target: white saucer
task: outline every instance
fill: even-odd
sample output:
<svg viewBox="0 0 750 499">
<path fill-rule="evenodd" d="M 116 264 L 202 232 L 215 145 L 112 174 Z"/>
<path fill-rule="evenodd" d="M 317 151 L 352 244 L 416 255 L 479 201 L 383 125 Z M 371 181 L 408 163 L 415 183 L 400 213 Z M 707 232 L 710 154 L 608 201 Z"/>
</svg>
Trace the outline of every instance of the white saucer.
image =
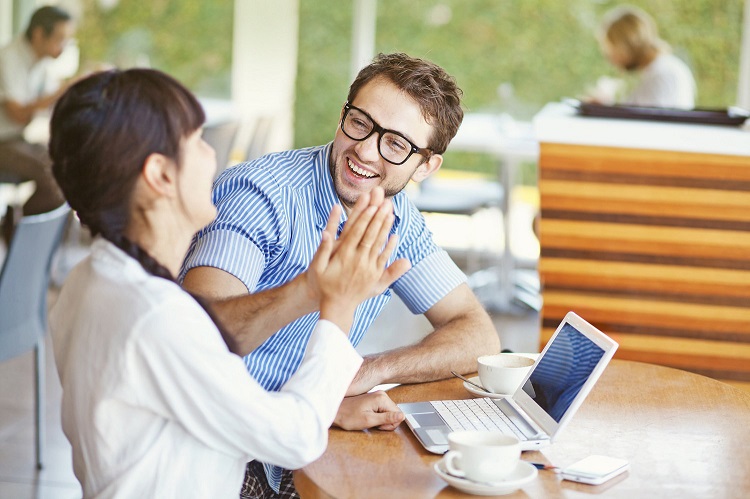
<svg viewBox="0 0 750 499">
<path fill-rule="evenodd" d="M 510 396 L 505 394 L 498 394 L 484 391 L 464 381 L 463 385 L 466 390 L 475 395 L 482 397 L 488 397 L 494 399 L 504 398 Z M 475 376 L 467 379 L 472 382 L 480 386 L 482 386 L 479 376 Z"/>
<path fill-rule="evenodd" d="M 502 495 L 509 494 L 517 490 L 537 477 L 538 471 L 536 467 L 524 461 L 520 461 L 514 471 L 504 479 L 496 483 L 486 483 L 476 482 L 448 474 L 444 462 L 444 458 L 434 464 L 434 469 L 437 475 L 454 487 L 466 493 L 478 495 Z"/>
</svg>

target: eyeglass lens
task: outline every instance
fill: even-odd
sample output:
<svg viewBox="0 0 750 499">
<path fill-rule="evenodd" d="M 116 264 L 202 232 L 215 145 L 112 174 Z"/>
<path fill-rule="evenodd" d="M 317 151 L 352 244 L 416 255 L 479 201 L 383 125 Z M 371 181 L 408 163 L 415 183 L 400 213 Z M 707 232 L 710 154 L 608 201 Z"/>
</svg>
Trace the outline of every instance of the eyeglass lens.
<svg viewBox="0 0 750 499">
<path fill-rule="evenodd" d="M 379 134 L 378 147 L 379 151 L 382 157 L 388 161 L 395 164 L 402 164 L 411 154 L 411 145 L 406 139 L 392 132 L 382 132 Z M 343 127 L 343 131 L 354 140 L 363 140 L 369 136 L 375 127 L 375 125 L 369 117 L 360 111 L 354 108 L 350 108 L 344 120 Z"/>
</svg>

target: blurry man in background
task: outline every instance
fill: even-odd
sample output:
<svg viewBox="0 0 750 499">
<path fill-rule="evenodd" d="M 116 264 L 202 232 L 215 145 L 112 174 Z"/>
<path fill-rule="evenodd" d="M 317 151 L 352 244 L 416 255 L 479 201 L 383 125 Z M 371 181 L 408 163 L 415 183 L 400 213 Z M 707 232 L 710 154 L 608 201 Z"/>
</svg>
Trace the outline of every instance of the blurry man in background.
<svg viewBox="0 0 750 499">
<path fill-rule="evenodd" d="M 44 6 L 33 13 L 26 31 L 0 50 L 0 180 L 14 182 L 35 181 L 35 191 L 23 207 L 23 214 L 30 215 L 46 212 L 62 204 L 63 198 L 52 176 L 46 146 L 27 143 L 23 136 L 24 129 L 30 123 L 36 112 L 51 107 L 67 87 L 54 80 L 50 70 L 51 62 L 60 56 L 73 33 L 74 28 L 71 16 L 65 11 L 55 6 Z M 8 239 L 12 226 L 12 217 L 6 216 L 2 232 Z"/>
</svg>

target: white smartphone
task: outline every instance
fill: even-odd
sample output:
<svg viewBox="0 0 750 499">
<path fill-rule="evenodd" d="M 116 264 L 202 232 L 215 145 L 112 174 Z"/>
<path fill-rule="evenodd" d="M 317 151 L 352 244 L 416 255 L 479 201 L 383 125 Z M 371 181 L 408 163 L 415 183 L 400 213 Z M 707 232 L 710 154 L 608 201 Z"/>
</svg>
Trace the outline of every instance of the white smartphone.
<svg viewBox="0 0 750 499">
<path fill-rule="evenodd" d="M 598 455 L 592 455 L 577 462 L 561 470 L 561 478 L 576 482 L 595 485 L 599 485 L 624 472 L 629 469 L 629 465 L 628 460 Z"/>
</svg>

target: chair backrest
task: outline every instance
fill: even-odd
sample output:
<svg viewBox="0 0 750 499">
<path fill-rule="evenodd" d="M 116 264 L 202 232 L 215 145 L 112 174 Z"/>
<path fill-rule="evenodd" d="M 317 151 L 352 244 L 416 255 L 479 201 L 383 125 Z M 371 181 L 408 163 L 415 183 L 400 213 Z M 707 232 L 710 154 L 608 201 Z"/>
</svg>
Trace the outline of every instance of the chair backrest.
<svg viewBox="0 0 750 499">
<path fill-rule="evenodd" d="M 274 118 L 271 116 L 262 115 L 256 121 L 256 123 L 246 150 L 245 161 L 251 161 L 260 157 L 268 152 L 267 149 L 274 123 Z"/>
<path fill-rule="evenodd" d="M 23 217 L 17 225 L 6 257 L 0 272 L 0 361 L 12 358 L 31 349 L 46 332 L 47 289 L 50 277 L 52 258 L 61 241 L 63 231 L 71 210 L 66 204 L 50 212 Z"/>
<path fill-rule="evenodd" d="M 5 171 L 0 171 L 0 183 L 7 183 L 16 185 L 21 183 L 25 181 L 22 177 L 14 173 L 9 172 Z"/>
<path fill-rule="evenodd" d="M 229 121 L 214 125 L 205 125 L 203 132 L 203 139 L 216 151 L 217 167 L 217 175 L 223 171 L 228 166 L 238 130 L 240 125 L 238 121 Z"/>
</svg>

